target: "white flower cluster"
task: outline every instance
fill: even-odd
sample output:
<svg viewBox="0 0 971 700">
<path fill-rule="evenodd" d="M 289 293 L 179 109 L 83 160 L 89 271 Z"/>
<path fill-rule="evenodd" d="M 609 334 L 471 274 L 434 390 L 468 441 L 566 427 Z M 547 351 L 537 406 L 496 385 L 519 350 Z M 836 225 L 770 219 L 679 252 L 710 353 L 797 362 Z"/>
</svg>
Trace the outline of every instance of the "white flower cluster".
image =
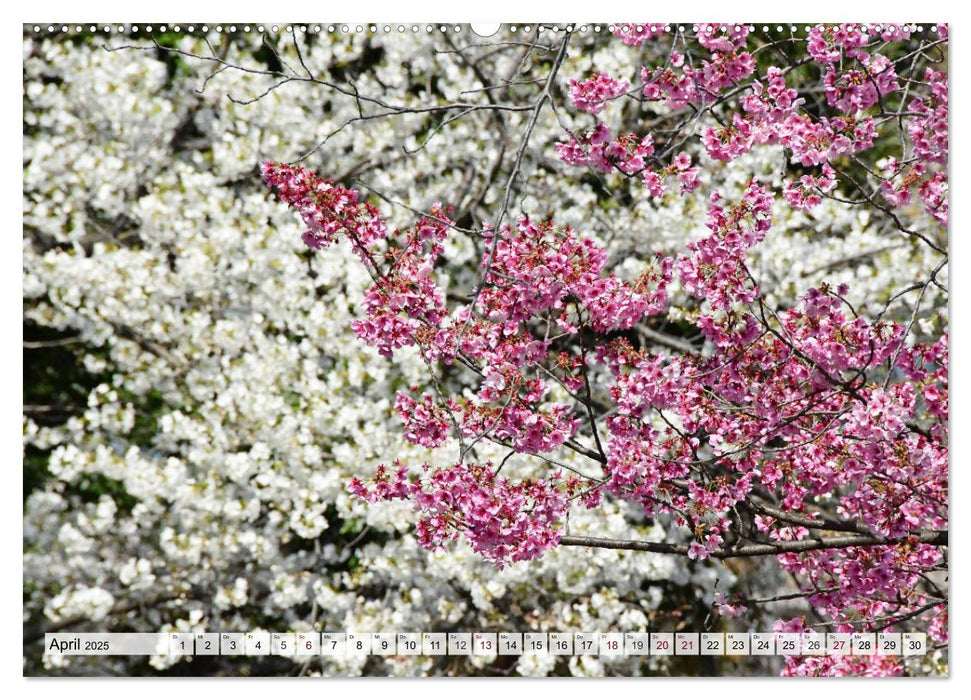
<svg viewBox="0 0 971 700">
<path fill-rule="evenodd" d="M 435 200 L 453 204 L 475 225 L 495 214 L 504 195 L 493 174 L 509 166 L 529 113 L 478 111 L 441 127 L 442 117 L 414 111 L 361 122 L 361 94 L 411 109 L 476 96 L 484 71 L 514 82 L 507 99 L 532 100 L 551 55 L 523 46 L 472 61 L 453 38 L 410 36 L 310 36 L 297 52 L 289 36 L 269 41 L 241 35 L 214 45 L 184 36 L 177 47 L 202 59 L 162 51 L 143 38 L 77 42 L 30 38 L 24 40 L 24 323 L 75 335 L 78 365 L 95 380 L 85 404 L 60 423 L 25 414 L 24 446 L 47 456 L 45 481 L 26 498 L 24 513 L 25 618 L 33 629 L 80 619 L 110 630 L 447 630 L 643 630 L 663 613 L 732 584 L 736 574 L 723 564 L 690 562 L 646 553 L 558 548 L 540 560 L 497 569 L 463 545 L 432 553 L 417 546 L 407 504 L 362 505 L 344 490 L 349 479 L 370 477 L 379 463 L 444 466 L 456 457 L 455 444 L 430 452 L 404 443 L 391 405 L 397 388 L 428 385 L 425 365 L 416 354 L 385 360 L 359 342 L 350 329 L 370 279 L 345 245 L 306 255 L 297 219 L 268 193 L 256 174 L 259 160 L 296 160 L 371 192 L 391 223 L 404 226 Z M 705 185 L 697 196 L 656 202 L 638 193 L 629 207 L 605 206 L 584 174 L 559 163 L 552 146 L 564 133 L 548 109 L 538 120 L 523 161 L 524 188 L 512 214 L 549 215 L 606 243 L 620 268 L 633 274 L 656 249 L 673 253 L 704 232 L 704 192 L 716 187 L 739 190 L 752 175 L 772 176 L 781 155 L 761 148 L 726 169 L 705 162 Z M 822 278 L 851 282 L 860 303 L 877 304 L 928 267 L 921 248 L 874 227 L 858 211 L 827 203 L 808 216 L 783 217 L 755 264 L 773 298 L 791 298 Z M 666 531 L 624 504 L 607 500 L 599 509 L 570 512 L 570 534 L 661 540 Z M 580 39 L 556 77 L 561 86 L 594 68 L 634 73 L 631 50 L 618 41 Z M 314 671 L 329 674 L 425 675 L 444 672 L 429 659 L 325 660 Z M 448 245 L 451 281 L 460 294 L 474 286 L 477 242 L 457 235 Z M 657 659 L 563 659 L 560 671 L 589 676 L 656 668 Z M 523 675 L 553 674 L 555 660 L 523 656 L 514 670 Z M 140 661 L 90 657 L 56 663 L 119 668 Z M 535 472 L 543 467 L 524 458 L 508 462 L 508 474 Z M 41 668 L 40 647 L 25 646 L 28 668 Z M 275 87 L 282 66 L 299 78 Z M 481 446 L 479 458 L 500 460 L 503 453 Z M 155 668 L 191 661 L 158 656 Z M 566 454 L 563 461 L 590 469 Z"/>
</svg>

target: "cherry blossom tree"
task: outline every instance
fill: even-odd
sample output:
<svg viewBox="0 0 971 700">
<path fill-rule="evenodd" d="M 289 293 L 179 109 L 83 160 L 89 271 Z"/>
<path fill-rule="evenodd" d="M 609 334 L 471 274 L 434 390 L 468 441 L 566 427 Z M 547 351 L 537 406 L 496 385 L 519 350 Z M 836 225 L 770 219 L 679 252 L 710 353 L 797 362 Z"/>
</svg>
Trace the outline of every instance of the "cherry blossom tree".
<svg viewBox="0 0 971 700">
<path fill-rule="evenodd" d="M 616 42 L 630 46 L 626 68 L 571 77 L 566 97 L 553 89 L 574 32 L 566 27 L 536 93 L 504 186 L 491 217 L 477 225 L 443 201 L 396 230 L 362 193 L 296 164 L 263 162 L 262 178 L 304 221 L 303 243 L 315 250 L 346 243 L 372 280 L 351 328 L 359 339 L 387 358 L 414 347 L 428 369 L 429 391 L 400 390 L 394 403 L 406 440 L 426 448 L 454 447 L 454 461 L 444 468 L 404 462 L 391 454 L 371 479 L 349 481 L 350 491 L 367 502 L 405 500 L 417 514 L 416 535 L 431 550 L 460 539 L 497 566 L 539 558 L 557 546 L 624 549 L 704 560 L 770 557 L 796 580 L 812 615 L 776 621 L 777 630 L 866 631 L 920 629 L 937 645 L 947 644 L 948 445 L 946 323 L 924 329 L 932 311 L 923 302 L 932 288 L 947 296 L 947 77 L 942 68 L 946 26 L 916 29 L 897 25 L 820 25 L 778 40 L 756 36 L 748 26 L 699 24 L 689 32 L 632 24 L 615 27 Z M 697 143 L 710 160 L 730 163 L 763 146 L 781 146 L 785 155 L 782 186 L 754 177 L 737 196 L 706 190 L 705 234 L 674 252 L 639 250 L 642 267 L 634 277 L 616 272 L 605 247 L 577 226 L 518 213 L 513 197 L 532 130 L 545 109 L 554 113 L 562 135 L 554 156 L 603 183 L 607 177 L 642 187 L 643 198 L 685 197 L 702 188 Z M 774 299 L 752 266 L 753 253 L 773 235 L 780 208 L 809 213 L 829 199 L 880 220 L 887 239 L 921 250 L 929 263 L 909 285 L 885 290 L 880 304 L 852 304 L 852 283 L 819 283 L 786 304 Z M 633 502 L 646 517 L 674 525 L 663 542 L 572 535 L 567 516 L 573 506 L 596 508 L 605 498 Z M 896 657 L 788 657 L 784 673 L 794 675 L 895 675 L 904 670 Z M 453 237 L 472 237 L 480 251 L 477 279 L 461 296 L 450 282 L 447 246 Z M 492 100 L 439 106 L 437 131 L 471 111 L 491 112 L 497 122 L 510 106 Z M 675 284 L 684 324 L 699 335 L 698 344 L 655 330 L 670 304 Z M 761 602 L 724 594 L 715 600 L 718 614 L 737 617 Z M 513 456 L 533 461 L 532 476 L 506 476 L 504 466 Z M 508 451 L 498 462 L 479 458 L 485 442 Z M 620 117 L 603 117 L 609 104 L 624 108 Z M 581 457 L 582 468 L 559 458 L 564 452 Z"/>
<path fill-rule="evenodd" d="M 24 673 L 351 675 L 941 674 L 947 672 L 947 34 L 944 25 L 507 25 L 487 39 L 455 25 L 131 26 L 24 26 Z M 927 657 L 472 657 L 46 657 L 39 642 L 46 631 L 404 630 L 761 631 L 778 629 L 927 631 Z"/>
</svg>

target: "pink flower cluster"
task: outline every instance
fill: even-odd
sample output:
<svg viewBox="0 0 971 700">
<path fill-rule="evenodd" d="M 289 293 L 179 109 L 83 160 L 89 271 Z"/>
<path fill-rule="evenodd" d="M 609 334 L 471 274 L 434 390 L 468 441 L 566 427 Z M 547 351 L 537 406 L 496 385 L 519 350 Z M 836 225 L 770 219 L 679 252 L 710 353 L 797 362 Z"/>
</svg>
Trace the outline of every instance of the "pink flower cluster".
<svg viewBox="0 0 971 700">
<path fill-rule="evenodd" d="M 566 164 L 590 167 L 604 173 L 610 172 L 616 169 L 627 175 L 634 175 L 646 170 L 648 158 L 654 153 L 653 137 L 649 134 L 643 137 L 638 137 L 633 133 L 623 134 L 612 140 L 605 124 L 599 122 L 592 130 L 580 135 L 579 138 L 572 137 L 568 142 L 557 144 L 556 148 L 559 156 Z"/>
<path fill-rule="evenodd" d="M 931 91 L 929 97 L 912 100 L 907 107 L 910 111 L 919 115 L 908 122 L 907 131 L 914 144 L 914 155 L 922 161 L 943 164 L 947 164 L 948 152 L 948 93 L 946 76 L 929 68 L 925 72 L 925 81 L 930 85 Z"/>
<path fill-rule="evenodd" d="M 667 191 L 666 178 L 671 177 L 676 177 L 679 184 L 679 193 L 683 195 L 691 193 L 701 186 L 700 170 L 697 166 L 693 166 L 690 156 L 683 152 L 677 155 L 666 168 L 658 169 L 647 169 L 643 175 L 643 185 L 653 197 L 662 197 Z"/>
<path fill-rule="evenodd" d="M 647 513 L 669 512 L 695 535 L 687 555 L 701 559 L 722 544 L 731 527 L 727 519 L 733 507 L 751 495 L 754 483 L 778 493 L 785 512 L 811 514 L 816 497 L 840 492 L 839 515 L 875 534 L 902 539 L 901 544 L 778 555 L 779 562 L 802 579 L 815 609 L 842 625 L 922 610 L 927 599 L 913 594 L 902 605 L 898 592 L 915 590 L 922 572 L 941 563 L 940 548 L 906 540 L 910 532 L 947 528 L 947 340 L 903 350 L 903 326 L 883 323 L 871 324 L 851 315 L 842 297 L 848 290 L 812 289 L 797 307 L 781 315 L 779 335 L 766 333 L 708 358 L 652 356 L 615 342 L 603 354 L 616 379 L 610 393 L 617 408 L 609 426 L 607 491 L 641 503 Z M 887 362 L 899 352 L 897 360 L 909 383 L 844 388 L 864 372 Z M 714 455 L 734 479 L 723 477 L 705 485 L 691 479 L 690 465 L 702 463 L 700 435 L 705 435 Z M 773 541 L 795 541 L 810 537 L 809 528 L 757 515 L 754 524 Z M 802 667 L 794 660 L 791 672 L 838 671 L 844 667 Z M 668 429 L 662 431 L 647 419 L 652 412 L 666 414 Z M 937 421 L 927 435 L 910 427 L 930 417 Z M 918 402 L 915 384 L 931 397 L 922 407 Z M 858 667 L 845 667 L 847 673 L 863 672 Z"/>
<path fill-rule="evenodd" d="M 470 405 L 462 420 L 462 430 L 465 437 L 474 439 L 486 433 L 497 441 L 508 441 L 516 451 L 528 454 L 540 454 L 554 451 L 574 435 L 580 422 L 573 414 L 571 406 L 563 404 L 553 404 L 542 409 L 537 409 L 520 401 L 509 401 L 507 405 L 496 408 Z M 480 392 L 479 398 L 484 398 Z"/>
<path fill-rule="evenodd" d="M 748 611 L 748 607 L 736 599 L 730 597 L 724 593 L 719 592 L 714 595 L 714 603 L 720 615 L 724 617 L 739 617 Z"/>
<path fill-rule="evenodd" d="M 867 45 L 871 39 L 869 33 L 864 31 L 864 26 L 855 24 L 818 26 L 811 29 L 807 41 L 807 51 L 817 62 L 825 64 L 834 64 L 839 62 L 844 56 L 855 57 L 860 54 L 856 50 Z"/>
<path fill-rule="evenodd" d="M 628 81 L 612 79 L 606 72 L 600 72 L 583 81 L 579 81 L 571 78 L 569 91 L 572 100 L 577 109 L 593 114 L 598 114 L 603 110 L 608 102 L 624 94 L 629 89 Z"/>
<path fill-rule="evenodd" d="M 731 125 L 717 129 L 711 126 L 707 127 L 702 136 L 702 141 L 711 157 L 717 160 L 732 161 L 750 150 L 754 142 L 754 136 L 751 123 L 739 115 L 735 115 Z"/>
<path fill-rule="evenodd" d="M 743 97 L 741 101 L 743 109 L 758 126 L 764 130 L 769 130 L 774 122 L 783 121 L 794 113 L 804 104 L 805 100 L 798 97 L 798 92 L 787 85 L 784 72 L 780 68 L 773 66 L 768 68 L 764 77 L 765 84 L 758 80 L 753 81 L 751 93 Z"/>
<path fill-rule="evenodd" d="M 741 100 L 744 114 L 738 113 L 733 116 L 731 124 L 718 128 L 709 126 L 703 132 L 702 141 L 711 156 L 717 160 L 730 161 L 748 152 L 755 144 L 778 143 L 791 150 L 794 160 L 806 166 L 819 165 L 834 160 L 843 155 L 858 153 L 871 147 L 876 134 L 872 117 L 839 116 L 831 119 L 826 117 L 815 119 L 799 112 L 804 100 L 797 97 L 797 91 L 787 87 L 782 72 L 777 68 L 770 68 L 766 75 L 768 85 L 764 87 L 760 81 L 754 81 L 752 93 Z"/>
<path fill-rule="evenodd" d="M 739 52 L 728 48 L 732 43 L 723 38 L 712 42 L 712 45 L 723 47 L 724 51 L 714 50 L 708 59 L 704 60 L 698 68 L 685 65 L 685 57 L 678 52 L 673 51 L 668 65 L 652 70 L 642 67 L 641 76 L 643 84 L 642 93 L 648 100 L 663 101 L 672 109 L 679 109 L 720 94 L 724 89 L 736 86 L 755 71 L 755 60 L 749 52 Z"/>
<path fill-rule="evenodd" d="M 782 323 L 791 340 L 805 357 L 813 362 L 816 368 L 832 376 L 837 376 L 845 370 L 880 364 L 898 348 L 902 340 L 903 326 L 882 322 L 872 325 L 861 316 L 847 317 L 847 309 L 842 299 L 848 289 L 839 287 L 833 294 L 831 290 L 813 288 L 803 296 L 801 305 L 781 317 Z"/>
<path fill-rule="evenodd" d="M 821 175 L 802 175 L 797 182 L 785 181 L 783 188 L 783 194 L 786 200 L 793 209 L 806 211 L 819 205 L 822 201 L 822 196 L 833 190 L 836 184 L 835 172 L 828 163 L 824 163 Z"/>
<path fill-rule="evenodd" d="M 366 291 L 364 299 L 364 317 L 352 323 L 355 333 L 388 358 L 395 349 L 416 344 L 416 335 L 427 329 L 437 327 L 447 314 L 443 292 L 436 284 L 433 271 L 435 261 L 443 251 L 442 242 L 451 223 L 443 209 L 438 205 L 410 231 L 396 233 L 400 247 L 381 252 L 379 245 L 387 238 L 387 227 L 377 210 L 370 204 L 358 202 L 357 193 L 321 180 L 306 168 L 265 162 L 262 169 L 267 184 L 277 189 L 280 198 L 298 211 L 311 230 L 304 234 L 304 241 L 309 247 L 317 249 L 332 244 L 337 234 L 342 233 L 351 241 L 353 249 L 375 279 L 375 284 Z M 385 260 L 392 271 L 386 274 L 381 269 Z"/>
<path fill-rule="evenodd" d="M 671 275 L 671 262 L 663 261 L 658 275 L 632 286 L 611 275 L 602 275 L 607 256 L 603 248 L 587 238 L 581 238 L 570 228 L 559 230 L 550 222 L 540 224 L 524 219 L 498 242 L 492 266 L 486 273 L 488 287 L 479 298 L 485 317 L 519 321 L 550 311 L 560 314 L 572 304 L 588 318 L 588 322 L 595 331 L 602 332 L 630 328 L 644 316 L 659 312 L 666 302 L 665 289 Z M 560 323 L 565 328 L 575 328 L 575 323 Z"/>
<path fill-rule="evenodd" d="M 700 23 L 696 35 L 699 44 L 712 52 L 727 53 L 732 53 L 746 45 L 749 32 L 748 26 L 744 24 L 724 24 Z"/>
<path fill-rule="evenodd" d="M 945 172 L 937 172 L 928 177 L 927 166 L 921 161 L 907 167 L 892 157 L 887 163 L 885 169 L 887 176 L 881 183 L 881 194 L 893 207 L 901 207 L 910 203 L 912 190 L 916 191 L 925 204 L 925 210 L 937 221 L 947 227 L 949 215 L 948 192 L 948 180 Z"/>
<path fill-rule="evenodd" d="M 295 166 L 263 164 L 264 178 L 310 227 L 303 240 L 315 250 L 346 237 L 373 279 L 353 330 L 384 355 L 414 345 L 428 363 L 458 363 L 476 378 L 453 397 L 402 391 L 394 402 L 408 441 L 433 449 L 453 436 L 467 446 L 486 439 L 526 456 L 571 449 L 598 462 L 603 479 L 553 473 L 548 480 L 512 481 L 488 464 L 460 464 L 414 477 L 402 466 L 380 468 L 372 483 L 351 482 L 350 491 L 369 501 L 407 498 L 419 514 L 418 538 L 425 547 L 438 547 L 460 537 L 497 565 L 538 556 L 558 543 L 569 502 L 593 508 L 607 495 L 635 502 L 650 518 L 663 513 L 684 530 L 681 552 L 698 561 L 748 541 L 785 548 L 775 560 L 799 581 L 810 607 L 837 631 L 869 629 L 897 620 L 925 626 L 938 643 L 947 640 L 947 608 L 927 593 L 926 575 L 944 566 L 941 541 L 926 537 L 948 529 L 948 338 L 914 344 L 903 324 L 864 317 L 847 302 L 848 288 L 820 284 L 783 309 L 768 305 L 748 264 L 748 253 L 770 234 L 775 206 L 805 211 L 858 186 L 851 169 L 862 164 L 890 207 L 907 207 L 915 197 L 940 224 L 948 221 L 948 98 L 946 76 L 928 68 L 921 83 L 887 43 L 906 39 L 910 30 L 896 25 L 839 25 L 813 28 L 797 64 L 758 68 L 744 26 L 701 24 L 690 45 L 692 60 L 674 50 L 662 67 L 642 68 L 643 96 L 677 110 L 716 117 L 700 133 L 700 142 L 712 159 L 729 162 L 762 144 L 781 144 L 794 167 L 778 193 L 753 179 L 737 202 L 710 193 L 705 235 L 675 259 L 657 253 L 644 273 L 632 281 L 613 275 L 604 246 L 552 222 L 523 219 L 482 235 L 481 284 L 469 305 L 450 301 L 436 280 L 453 223 L 438 205 L 408 230 L 389 232 L 376 209 L 348 191 Z M 661 197 L 676 180 L 683 195 L 702 185 L 698 167 L 668 132 L 614 134 L 600 121 L 555 147 L 564 163 L 641 180 L 649 196 Z M 674 274 L 692 300 L 686 314 L 707 341 L 702 352 L 658 353 L 642 343 L 663 310 Z M 904 669 L 895 657 L 826 657 L 788 657 L 786 675 L 895 675 Z M 598 73 L 569 87 L 576 108 L 596 115 L 629 88 L 627 81 Z M 634 47 L 662 33 L 659 25 L 621 25 L 614 33 Z M 884 539 L 859 546 L 793 548 L 834 534 Z M 889 124 L 904 154 L 867 167 Z M 743 615 L 747 606 L 737 597 L 719 593 L 714 606 L 725 615 Z M 804 631 L 803 619 L 778 622 L 779 631 Z M 819 100 L 806 87 L 802 73 L 818 76 Z M 597 432 L 589 428 L 591 406 L 598 410 Z"/>
<path fill-rule="evenodd" d="M 696 74 L 691 75 L 710 92 L 717 93 L 725 88 L 729 88 L 738 84 L 753 73 L 755 69 L 755 60 L 749 52 L 729 53 L 713 52 L 710 60 L 703 62 L 700 76 Z"/>
<path fill-rule="evenodd" d="M 749 52 L 739 50 L 745 46 L 749 29 L 742 25 L 726 25 L 700 24 L 696 37 L 700 45 L 709 51 L 710 55 L 696 68 L 685 64 L 685 56 L 677 51 L 672 51 L 667 65 L 654 69 L 642 68 L 643 95 L 650 100 L 664 100 L 671 109 L 679 109 L 691 104 L 695 104 L 717 95 L 724 89 L 737 85 L 755 71 L 755 60 Z"/>
<path fill-rule="evenodd" d="M 840 71 L 832 65 L 824 76 L 825 95 L 829 104 L 845 113 L 852 114 L 875 105 L 887 95 L 900 89 L 896 73 L 892 64 L 885 56 L 879 55 L 870 56 L 864 53 L 858 59 L 861 67 Z"/>
<path fill-rule="evenodd" d="M 734 318 L 741 304 L 750 304 L 760 292 L 751 282 L 744 265 L 744 260 L 748 250 L 762 240 L 771 225 L 772 197 L 764 187 L 752 180 L 740 202 L 726 207 L 717 191 L 712 195 L 706 225 L 713 234 L 688 246 L 691 255 L 679 257 L 678 268 L 683 285 L 689 293 L 706 300 L 714 313 L 705 315 L 700 320 L 700 327 L 713 342 L 720 345 L 731 344 L 737 341 L 736 333 L 740 331 L 742 337 L 749 335 L 753 327 L 750 320 Z M 740 319 L 743 325 L 736 325 Z"/>
<path fill-rule="evenodd" d="M 653 197 L 662 197 L 667 191 L 666 178 L 677 177 L 681 195 L 692 192 L 700 186 L 699 168 L 693 165 L 690 156 L 683 152 L 674 157 L 669 165 L 662 167 L 650 167 L 648 163 L 654 153 L 653 137 L 649 134 L 641 138 L 633 133 L 624 134 L 612 140 L 604 123 L 598 123 L 594 129 L 577 137 L 571 137 L 570 141 L 557 144 L 556 149 L 559 156 L 566 164 L 591 167 L 600 172 L 607 173 L 615 169 L 628 176 L 642 175 L 643 185 Z"/>
<path fill-rule="evenodd" d="M 332 244 L 338 234 L 345 233 L 353 243 L 356 250 L 368 249 L 388 234 L 383 221 L 372 205 L 358 202 L 357 193 L 321 179 L 308 169 L 264 161 L 261 166 L 261 174 L 267 184 L 276 189 L 281 199 L 297 210 L 309 228 L 303 235 L 304 242 L 311 248 L 319 249 Z"/>
<path fill-rule="evenodd" d="M 442 408 L 430 394 L 423 394 L 418 402 L 406 393 L 398 391 L 394 407 L 404 426 L 404 436 L 409 442 L 430 448 L 434 448 L 443 444 L 448 438 L 451 427 L 449 417 L 446 411 L 457 411 L 459 407 L 454 401 L 449 401 L 447 408 Z"/>
<path fill-rule="evenodd" d="M 654 101 L 664 101 L 667 107 L 673 110 L 681 109 L 687 106 L 701 101 L 701 93 L 692 68 L 684 68 L 684 56 L 674 50 L 671 55 L 670 66 L 663 66 L 652 70 L 645 67 L 641 69 L 641 79 L 643 84 L 642 93 L 646 99 Z"/>
<path fill-rule="evenodd" d="M 347 237 L 375 282 L 364 295 L 362 316 L 351 324 L 357 335 L 387 356 L 402 347 L 417 345 L 428 360 L 460 361 L 477 367 L 484 380 L 472 398 L 440 401 L 425 393 L 418 399 L 400 392 L 395 403 L 407 440 L 432 449 L 443 444 L 456 424 L 461 438 L 473 442 L 486 437 L 524 453 L 537 454 L 556 450 L 574 436 L 580 423 L 571 405 L 548 403 L 549 381 L 528 374 L 549 355 L 550 342 L 536 339 L 524 324 L 540 316 L 559 334 L 604 333 L 627 329 L 664 307 L 673 265 L 671 258 L 659 258 L 632 283 L 603 272 L 608 257 L 602 247 L 569 229 L 525 219 L 485 238 L 488 247 L 496 235 L 494 252 L 484 252 L 483 265 L 486 285 L 473 308 L 465 307 L 449 312 L 443 290 L 436 285 L 434 269 L 451 223 L 442 207 L 436 206 L 412 228 L 381 236 L 363 235 L 366 231 L 386 230 L 377 210 L 358 202 L 356 193 L 323 182 L 301 167 L 269 164 L 263 167 L 268 183 L 320 233 L 304 239 L 311 248 L 333 243 L 339 233 Z M 456 529 L 497 562 L 537 554 L 557 540 L 549 518 L 540 517 L 544 507 L 552 508 L 558 502 L 551 489 L 532 483 L 528 511 L 508 516 L 503 535 L 481 535 L 485 526 L 480 518 L 463 510 L 463 520 L 476 530 Z M 371 491 L 354 482 L 352 490 L 367 498 L 410 498 L 417 494 L 400 468 L 394 477 L 383 471 Z M 441 512 L 423 521 L 424 542 L 442 542 L 444 523 L 455 524 Z M 567 357 L 560 382 L 576 391 L 586 367 Z M 498 483 L 513 490 L 512 482 L 489 480 L 482 493 L 490 492 Z M 487 473 L 480 469 L 462 474 L 462 484 Z M 686 179 L 691 177 L 689 164 L 681 161 L 678 166 Z M 506 506 L 525 503 L 522 498 L 505 501 Z"/>
<path fill-rule="evenodd" d="M 568 504 L 567 496 L 545 481 L 527 479 L 517 483 L 496 475 L 492 464 L 460 464 L 434 471 L 427 477 L 409 480 L 406 468 L 399 465 L 394 474 L 389 474 L 386 468 L 380 467 L 370 487 L 356 479 L 351 482 L 350 492 L 370 502 L 395 499 L 409 499 L 420 516 L 416 530 L 420 545 L 430 549 L 439 548 L 462 535 L 474 550 L 501 568 L 506 563 L 536 558 L 559 543 L 561 523 L 565 516 Z"/>
<path fill-rule="evenodd" d="M 662 35 L 665 33 L 665 25 L 661 24 L 645 24 L 623 23 L 615 26 L 613 34 L 618 37 L 626 44 L 630 46 L 638 46 L 647 41 Z"/>
</svg>

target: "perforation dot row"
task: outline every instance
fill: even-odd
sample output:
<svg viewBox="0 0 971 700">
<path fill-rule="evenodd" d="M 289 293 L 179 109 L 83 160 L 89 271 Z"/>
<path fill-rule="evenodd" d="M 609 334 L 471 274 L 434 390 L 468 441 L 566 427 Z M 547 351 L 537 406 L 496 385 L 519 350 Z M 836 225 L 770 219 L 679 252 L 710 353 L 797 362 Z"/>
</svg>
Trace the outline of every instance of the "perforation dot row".
<svg viewBox="0 0 971 700">
<path fill-rule="evenodd" d="M 160 25 L 90 25 L 86 27 L 81 25 L 32 25 L 33 32 L 62 33 L 139 33 L 168 32 L 197 34 L 214 31 L 220 33 L 294 33 L 391 33 L 395 31 L 399 33 L 439 32 L 444 33 L 450 32 L 459 33 L 469 30 L 460 25 L 416 25 L 390 24 L 372 25 L 216 25 L 211 27 L 207 25 Z M 553 26 L 511 25 L 510 32 L 520 31 L 528 33 L 534 30 L 540 33 L 547 31 L 558 32 L 565 28 Z M 600 25 L 583 25 L 577 28 L 581 32 L 593 31 L 599 32 L 606 28 Z M 564 29 L 575 31 L 572 24 Z"/>
<path fill-rule="evenodd" d="M 468 30 L 460 25 L 433 24 L 421 25 L 387 24 L 347 25 L 215 25 L 211 27 L 207 25 L 71 25 L 30 25 L 34 33 L 107 33 L 165 33 L 170 31 L 175 33 L 204 34 L 212 31 L 229 34 L 242 33 L 319 33 L 363 34 L 421 32 L 460 33 Z M 520 25 L 509 25 L 509 32 L 544 32 L 573 31 L 598 33 L 604 30 L 614 32 L 620 27 L 622 32 L 630 32 L 632 26 L 641 33 L 646 27 L 655 32 L 674 32 L 699 31 L 698 25 L 589 25 L 574 26 Z M 750 32 L 761 31 L 768 34 L 785 32 L 796 33 L 807 33 L 815 26 L 820 28 L 824 25 L 761 25 L 722 25 L 720 29 L 740 33 L 744 26 Z M 850 30 L 858 28 L 861 33 L 882 32 L 884 25 L 853 25 Z M 903 28 L 912 32 L 920 33 L 925 31 L 925 25 L 905 24 Z M 929 25 L 926 30 L 932 33 L 938 33 L 937 25 Z M 715 31 L 714 27 L 708 25 L 707 32 Z"/>
<path fill-rule="evenodd" d="M 720 29 L 727 32 L 741 33 L 744 28 L 753 33 L 760 30 L 764 33 L 780 33 L 788 30 L 791 34 L 800 32 L 809 33 L 814 27 L 822 30 L 825 25 L 819 24 L 763 26 L 735 24 L 709 24 L 703 27 L 706 33 L 714 33 Z M 634 28 L 639 33 L 649 29 L 654 32 L 686 32 L 689 28 L 696 33 L 703 28 L 696 24 L 692 25 L 625 24 L 621 26 L 621 32 L 628 33 Z M 851 32 L 858 30 L 864 34 L 874 31 L 878 33 L 892 28 L 892 24 L 878 25 L 850 25 L 846 28 Z M 916 24 L 897 25 L 911 32 L 923 32 L 926 27 Z M 939 31 L 937 25 L 928 25 L 927 30 L 935 34 Z M 610 25 L 608 29 L 612 32 L 616 30 L 615 25 Z"/>
</svg>

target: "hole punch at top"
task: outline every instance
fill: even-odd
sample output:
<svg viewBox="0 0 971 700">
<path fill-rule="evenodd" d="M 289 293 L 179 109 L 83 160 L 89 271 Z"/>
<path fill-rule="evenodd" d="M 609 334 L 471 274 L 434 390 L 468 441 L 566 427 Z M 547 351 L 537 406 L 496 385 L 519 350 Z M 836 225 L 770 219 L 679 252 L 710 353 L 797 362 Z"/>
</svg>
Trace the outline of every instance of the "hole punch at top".
<svg viewBox="0 0 971 700">
<path fill-rule="evenodd" d="M 470 26 L 472 32 L 481 37 L 490 37 L 497 33 L 501 27 L 501 23 L 496 22 L 494 23 L 471 23 Z"/>
</svg>

